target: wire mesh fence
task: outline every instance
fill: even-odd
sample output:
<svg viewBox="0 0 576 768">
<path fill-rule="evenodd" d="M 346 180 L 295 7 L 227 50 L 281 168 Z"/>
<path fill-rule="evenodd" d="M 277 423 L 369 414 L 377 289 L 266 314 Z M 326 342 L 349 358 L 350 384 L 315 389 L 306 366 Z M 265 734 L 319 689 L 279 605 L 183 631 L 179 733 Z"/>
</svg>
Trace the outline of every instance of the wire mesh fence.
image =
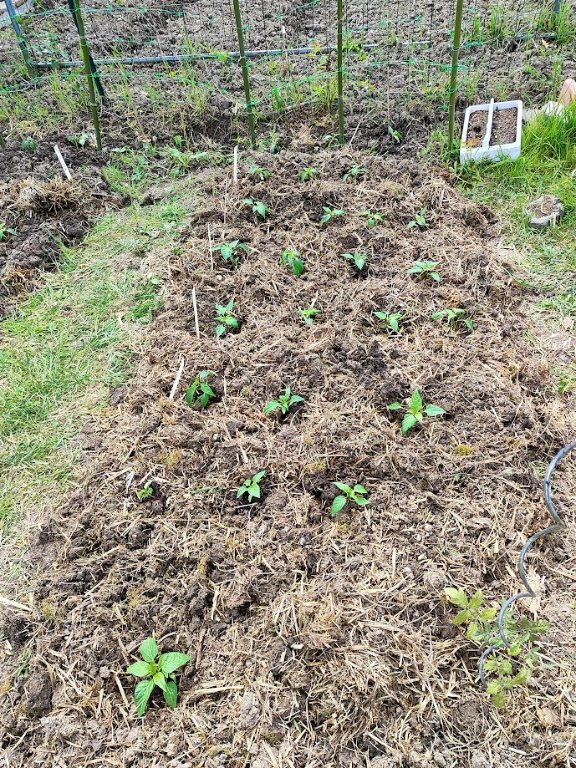
<svg viewBox="0 0 576 768">
<path fill-rule="evenodd" d="M 232 0 L 202 0 L 163 3 L 156 0 L 92 0 L 81 8 L 87 37 L 106 98 L 100 109 L 105 134 L 170 135 L 177 133 L 186 137 L 200 131 L 219 139 L 246 133 L 246 103 Z M 348 136 L 399 144 L 407 132 L 422 136 L 435 126 L 446 127 L 450 88 L 450 65 L 454 20 L 454 0 L 343 0 L 343 57 L 344 101 Z M 336 131 L 338 93 L 337 0 L 242 0 L 240 7 L 254 112 L 258 121 L 284 121 L 294 126 L 303 114 L 323 131 Z M 504 4 L 481 0 L 465 5 L 457 82 L 457 105 L 492 98 L 539 98 L 555 88 L 566 66 L 575 68 L 573 8 L 566 2 L 559 7 L 541 0 L 510 0 Z M 24 110 L 37 103 L 45 125 L 86 126 L 89 105 L 77 31 L 69 6 L 55 0 L 37 0 L 33 9 L 18 17 L 22 40 L 8 26 L 0 31 L 0 118 L 7 131 Z M 22 54 L 23 41 L 33 66 L 27 69 Z"/>
</svg>

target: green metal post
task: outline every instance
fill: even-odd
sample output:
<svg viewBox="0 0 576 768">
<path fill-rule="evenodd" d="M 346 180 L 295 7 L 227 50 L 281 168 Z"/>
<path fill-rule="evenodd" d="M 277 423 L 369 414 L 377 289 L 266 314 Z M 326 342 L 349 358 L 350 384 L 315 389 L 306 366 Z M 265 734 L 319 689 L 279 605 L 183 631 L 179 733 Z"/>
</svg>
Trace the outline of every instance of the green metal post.
<svg viewBox="0 0 576 768">
<path fill-rule="evenodd" d="M 458 73 L 458 63 L 461 40 L 462 21 L 463 11 L 463 0 L 456 0 L 455 19 L 451 64 L 450 88 L 449 99 L 449 124 L 448 131 L 449 135 L 448 146 L 449 153 L 451 153 L 454 139 L 455 119 L 456 96 Z"/>
<path fill-rule="evenodd" d="M 75 23 L 77 28 L 80 42 L 80 46 L 84 69 L 88 84 L 90 108 L 96 136 L 97 149 L 102 152 L 102 144 L 98 106 L 96 96 L 96 90 L 94 82 L 94 77 L 91 66 L 89 46 L 86 37 L 84 23 L 80 7 L 80 0 L 73 0 L 73 10 Z"/>
<path fill-rule="evenodd" d="M 248 118 L 250 139 L 252 146 L 255 147 L 256 143 L 255 117 L 250 93 L 249 70 L 248 61 L 245 54 L 244 31 L 242 23 L 240 4 L 239 0 L 233 0 L 233 5 L 238 39 L 239 51 L 240 56 L 238 60 L 242 71 L 243 82 L 245 95 L 246 107 Z"/>
<path fill-rule="evenodd" d="M 337 5 L 337 13 L 338 17 L 337 24 L 337 51 L 338 83 L 338 111 L 339 133 L 339 142 L 342 146 L 345 142 L 344 102 L 344 85 L 343 26 L 343 0 L 338 0 Z"/>
</svg>

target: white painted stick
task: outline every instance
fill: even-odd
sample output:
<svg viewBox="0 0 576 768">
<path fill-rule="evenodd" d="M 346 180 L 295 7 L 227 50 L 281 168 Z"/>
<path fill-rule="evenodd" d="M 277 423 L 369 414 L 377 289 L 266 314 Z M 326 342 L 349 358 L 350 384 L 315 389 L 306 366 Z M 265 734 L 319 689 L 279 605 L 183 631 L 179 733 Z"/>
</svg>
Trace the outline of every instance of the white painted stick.
<svg viewBox="0 0 576 768">
<path fill-rule="evenodd" d="M 0 604 L 4 606 L 26 611 L 28 612 L 32 611 L 32 608 L 19 602 L 13 601 L 7 598 L 0 596 Z"/>
<path fill-rule="evenodd" d="M 68 180 L 72 180 L 72 176 L 70 171 L 65 161 L 57 144 L 54 144 L 54 150 L 56 155 L 61 165 L 65 175 Z"/>
<path fill-rule="evenodd" d="M 173 400 L 175 396 L 177 390 L 184 370 L 185 362 L 185 358 L 182 356 L 180 359 L 179 367 L 173 384 L 169 396 L 169 400 Z"/>
<path fill-rule="evenodd" d="M 208 233 L 209 246 L 210 260 L 210 266 L 212 272 L 214 269 L 213 246 L 213 243 L 211 229 L 209 222 L 207 225 Z"/>
<path fill-rule="evenodd" d="M 233 155 L 234 157 L 233 176 L 233 180 L 235 187 L 238 183 L 238 156 L 239 154 L 238 149 L 238 145 L 234 146 L 234 151 Z"/>
<path fill-rule="evenodd" d="M 192 297 L 194 313 L 195 325 L 196 335 L 199 340 L 200 338 L 200 334 L 198 314 L 196 294 L 196 290 L 193 286 L 192 293 Z"/>
</svg>

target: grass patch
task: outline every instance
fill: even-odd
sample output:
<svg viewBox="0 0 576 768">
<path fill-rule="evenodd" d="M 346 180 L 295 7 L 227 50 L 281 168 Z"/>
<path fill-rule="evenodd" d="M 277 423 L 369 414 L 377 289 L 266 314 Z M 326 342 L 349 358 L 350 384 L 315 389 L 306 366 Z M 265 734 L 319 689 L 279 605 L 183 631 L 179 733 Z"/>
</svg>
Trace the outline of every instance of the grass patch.
<svg viewBox="0 0 576 768">
<path fill-rule="evenodd" d="M 69 484 L 77 458 L 70 446 L 70 439 L 87 419 L 105 405 L 109 390 L 127 380 L 130 358 L 142 342 L 141 326 L 151 320 L 161 301 L 161 276 L 150 274 L 155 249 L 163 252 L 175 245 L 185 216 L 185 210 L 174 196 L 169 202 L 141 208 L 136 205 L 103 218 L 78 248 L 64 250 L 59 270 L 47 277 L 44 287 L 25 301 L 15 316 L 0 323 L 0 525 L 3 532 L 33 507 L 36 511 L 53 503 Z"/>
</svg>

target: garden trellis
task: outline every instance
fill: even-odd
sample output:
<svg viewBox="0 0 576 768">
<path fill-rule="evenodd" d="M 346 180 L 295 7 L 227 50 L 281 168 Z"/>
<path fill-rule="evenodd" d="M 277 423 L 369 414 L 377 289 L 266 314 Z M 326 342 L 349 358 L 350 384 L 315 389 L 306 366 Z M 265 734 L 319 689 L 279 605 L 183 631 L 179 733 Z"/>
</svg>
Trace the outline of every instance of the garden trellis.
<svg viewBox="0 0 576 768">
<path fill-rule="evenodd" d="M 504 4 L 488 2 L 463 3 L 461 41 L 455 33 L 454 0 L 431 0 L 426 4 L 396 0 L 312 0 L 293 3 L 282 0 L 208 0 L 160 3 L 149 0 L 94 0 L 90 2 L 37 0 L 32 10 L 14 19 L 14 27 L 0 30 L 0 92 L 3 133 L 9 131 L 11 100 L 30 97 L 30 91 L 56 91 L 72 110 L 87 112 L 93 99 L 86 96 L 85 70 L 87 49 L 80 57 L 79 33 L 74 18 L 80 18 L 94 63 L 87 72 L 108 101 L 99 111 L 105 125 L 110 112 L 133 127 L 146 114 L 147 128 L 154 127 L 153 115 L 186 131 L 187 119 L 183 104 L 192 105 L 200 117 L 223 98 L 237 133 L 245 123 L 253 141 L 257 122 L 319 108 L 334 117 L 335 136 L 351 138 L 366 124 L 400 139 L 411 122 L 447 128 L 449 107 L 489 98 L 507 98 L 517 92 L 529 98 L 554 88 L 562 73 L 563 62 L 574 58 L 569 43 L 574 33 L 569 7 L 556 1 L 517 0 Z"/>
</svg>

